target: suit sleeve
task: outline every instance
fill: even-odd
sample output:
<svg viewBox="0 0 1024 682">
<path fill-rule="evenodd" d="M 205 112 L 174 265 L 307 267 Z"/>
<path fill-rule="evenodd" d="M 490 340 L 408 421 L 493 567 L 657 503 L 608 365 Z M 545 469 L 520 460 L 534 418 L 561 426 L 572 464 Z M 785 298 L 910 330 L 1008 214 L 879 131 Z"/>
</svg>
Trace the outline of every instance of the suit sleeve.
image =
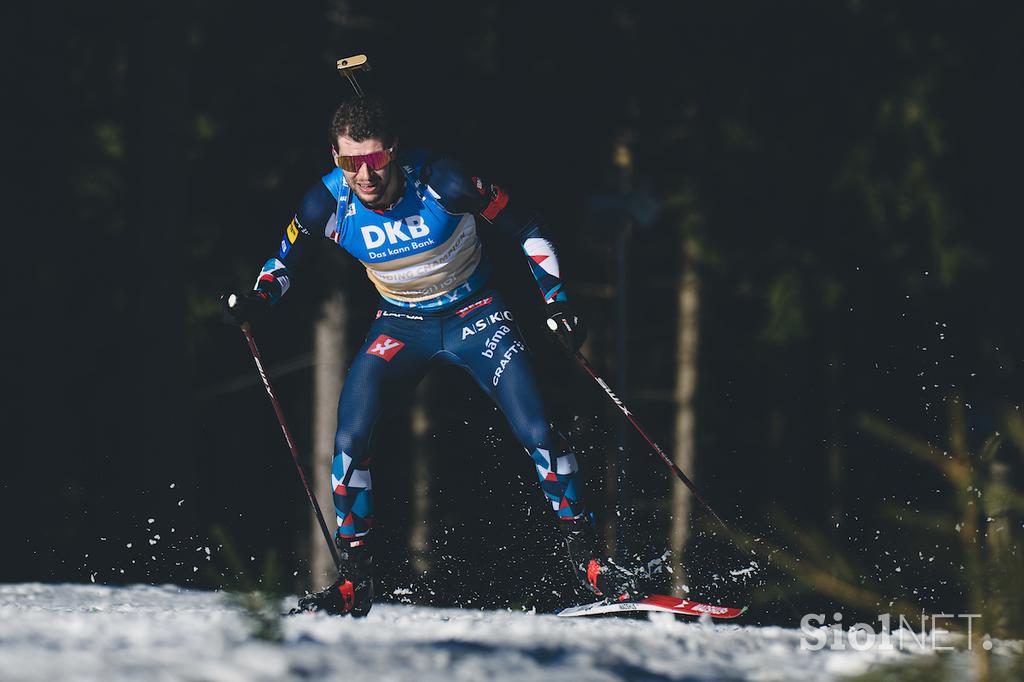
<svg viewBox="0 0 1024 682">
<path fill-rule="evenodd" d="M 504 189 L 479 177 L 469 175 L 458 163 L 448 159 L 438 159 L 429 164 L 423 172 L 430 189 L 447 212 L 455 214 L 473 213 L 480 216 L 500 231 L 519 243 L 528 259 L 534 277 L 546 303 L 568 300 L 563 290 L 557 254 L 553 244 L 547 237 L 542 219 L 534 212 L 525 210 L 514 204 Z"/>
<path fill-rule="evenodd" d="M 329 221 L 335 219 L 337 207 L 337 201 L 323 183 L 318 183 L 305 194 L 292 220 L 286 228 L 276 256 L 267 260 L 260 272 L 254 288 L 258 294 L 272 303 L 276 303 L 288 290 L 294 273 L 300 271 L 317 236 L 325 235 L 325 228 Z"/>
</svg>

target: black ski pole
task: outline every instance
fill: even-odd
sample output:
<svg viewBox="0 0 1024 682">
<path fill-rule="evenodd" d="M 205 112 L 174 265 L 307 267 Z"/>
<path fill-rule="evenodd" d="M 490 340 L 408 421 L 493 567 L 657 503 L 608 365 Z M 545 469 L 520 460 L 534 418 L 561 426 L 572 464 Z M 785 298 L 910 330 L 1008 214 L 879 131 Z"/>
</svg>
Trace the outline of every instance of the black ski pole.
<svg viewBox="0 0 1024 682">
<path fill-rule="evenodd" d="M 312 492 L 299 461 L 297 449 L 286 423 L 282 410 L 270 384 L 269 377 L 263 366 L 261 358 L 248 323 L 244 323 L 241 327 L 258 370 L 278 420 L 286 441 L 290 449 L 293 460 L 306 493 L 327 544 L 336 567 L 340 567 L 340 560 L 318 502 Z"/>
<path fill-rule="evenodd" d="M 575 351 L 574 356 L 588 374 L 598 383 L 615 405 L 620 409 L 629 421 L 655 452 L 673 472 L 688 488 L 705 509 L 714 517 L 727 533 L 731 530 L 729 526 L 714 510 L 689 479 L 646 432 L 640 425 L 632 413 L 623 402 L 597 373 L 580 351 Z M 798 610 L 787 596 L 783 594 L 776 587 L 781 601 L 788 605 L 794 614 L 799 614 Z M 756 556 L 756 551 L 749 546 L 749 542 L 736 541 L 738 546 L 744 545 Z"/>
<path fill-rule="evenodd" d="M 596 372 L 580 351 L 574 353 L 576 359 L 584 369 L 600 386 L 654 451 L 687 487 L 706 510 L 728 531 L 729 527 L 704 498 L 692 482 L 665 453 L 661 448 L 647 433 L 638 422 L 632 413 L 623 402 L 613 391 L 609 386 Z"/>
</svg>

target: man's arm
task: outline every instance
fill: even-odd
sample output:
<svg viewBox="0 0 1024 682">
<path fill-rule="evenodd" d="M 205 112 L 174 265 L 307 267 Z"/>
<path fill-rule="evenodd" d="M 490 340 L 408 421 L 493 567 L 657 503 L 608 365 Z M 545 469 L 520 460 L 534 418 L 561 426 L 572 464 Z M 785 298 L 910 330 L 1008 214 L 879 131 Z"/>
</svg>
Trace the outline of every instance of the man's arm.
<svg viewBox="0 0 1024 682">
<path fill-rule="evenodd" d="M 337 202 L 323 183 L 319 183 L 305 195 L 293 219 L 287 227 L 276 256 L 266 261 L 252 290 L 241 294 L 229 293 L 221 297 L 224 323 L 235 325 L 241 325 L 259 320 L 267 313 L 271 305 L 277 302 L 289 289 L 293 269 L 302 262 L 314 239 L 314 235 L 325 234 L 325 228 L 336 212 Z"/>
<path fill-rule="evenodd" d="M 546 303 L 568 300 L 562 286 L 557 255 L 554 246 L 545 235 L 542 220 L 536 213 L 524 210 L 514 204 L 505 190 L 476 176 L 469 176 L 458 163 L 448 159 L 437 159 L 430 164 L 425 175 L 428 184 L 446 210 L 452 213 L 471 213 L 479 215 L 500 231 L 518 242 L 528 258 L 532 271 Z"/>
<path fill-rule="evenodd" d="M 337 201 L 322 182 L 309 190 L 303 198 L 293 219 L 286 228 L 276 256 L 268 259 L 261 270 L 254 287 L 255 293 L 269 303 L 276 303 L 289 289 L 293 273 L 302 266 L 317 236 L 324 234 L 327 223 L 336 217 Z"/>
<path fill-rule="evenodd" d="M 563 289 L 557 253 L 551 241 L 545 236 L 542 220 L 535 212 L 522 210 L 512 202 L 505 190 L 478 177 L 467 174 L 457 162 L 446 159 L 432 161 L 425 169 L 424 176 L 430 190 L 449 213 L 471 213 L 479 215 L 499 230 L 519 242 L 530 263 L 532 272 L 547 306 L 548 328 L 572 353 L 578 350 L 587 336 L 586 327 L 574 312 Z"/>
</svg>

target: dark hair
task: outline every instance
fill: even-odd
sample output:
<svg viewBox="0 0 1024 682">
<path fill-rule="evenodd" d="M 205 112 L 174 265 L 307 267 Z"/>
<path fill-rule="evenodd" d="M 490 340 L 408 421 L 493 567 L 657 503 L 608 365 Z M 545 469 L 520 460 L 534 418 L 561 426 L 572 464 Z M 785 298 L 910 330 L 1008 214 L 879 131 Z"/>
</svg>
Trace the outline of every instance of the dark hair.
<svg viewBox="0 0 1024 682">
<path fill-rule="evenodd" d="M 370 97 L 357 97 L 345 101 L 337 108 L 332 117 L 329 133 L 332 147 L 336 147 L 338 137 L 344 135 L 357 142 L 372 138 L 380 139 L 386 148 L 394 143 L 396 138 L 391 117 L 387 107 L 381 100 Z"/>
</svg>

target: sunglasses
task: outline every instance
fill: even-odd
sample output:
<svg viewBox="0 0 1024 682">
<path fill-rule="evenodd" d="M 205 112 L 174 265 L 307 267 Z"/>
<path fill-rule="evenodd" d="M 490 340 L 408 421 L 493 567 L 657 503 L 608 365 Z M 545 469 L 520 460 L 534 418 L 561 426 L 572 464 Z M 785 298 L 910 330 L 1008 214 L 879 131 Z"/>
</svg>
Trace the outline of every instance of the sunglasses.
<svg viewBox="0 0 1024 682">
<path fill-rule="evenodd" d="M 394 159 L 394 145 L 391 148 L 384 150 L 361 155 L 346 156 L 340 154 L 335 156 L 337 165 L 347 172 L 358 172 L 365 162 L 368 168 L 376 171 L 385 168 Z"/>
</svg>

